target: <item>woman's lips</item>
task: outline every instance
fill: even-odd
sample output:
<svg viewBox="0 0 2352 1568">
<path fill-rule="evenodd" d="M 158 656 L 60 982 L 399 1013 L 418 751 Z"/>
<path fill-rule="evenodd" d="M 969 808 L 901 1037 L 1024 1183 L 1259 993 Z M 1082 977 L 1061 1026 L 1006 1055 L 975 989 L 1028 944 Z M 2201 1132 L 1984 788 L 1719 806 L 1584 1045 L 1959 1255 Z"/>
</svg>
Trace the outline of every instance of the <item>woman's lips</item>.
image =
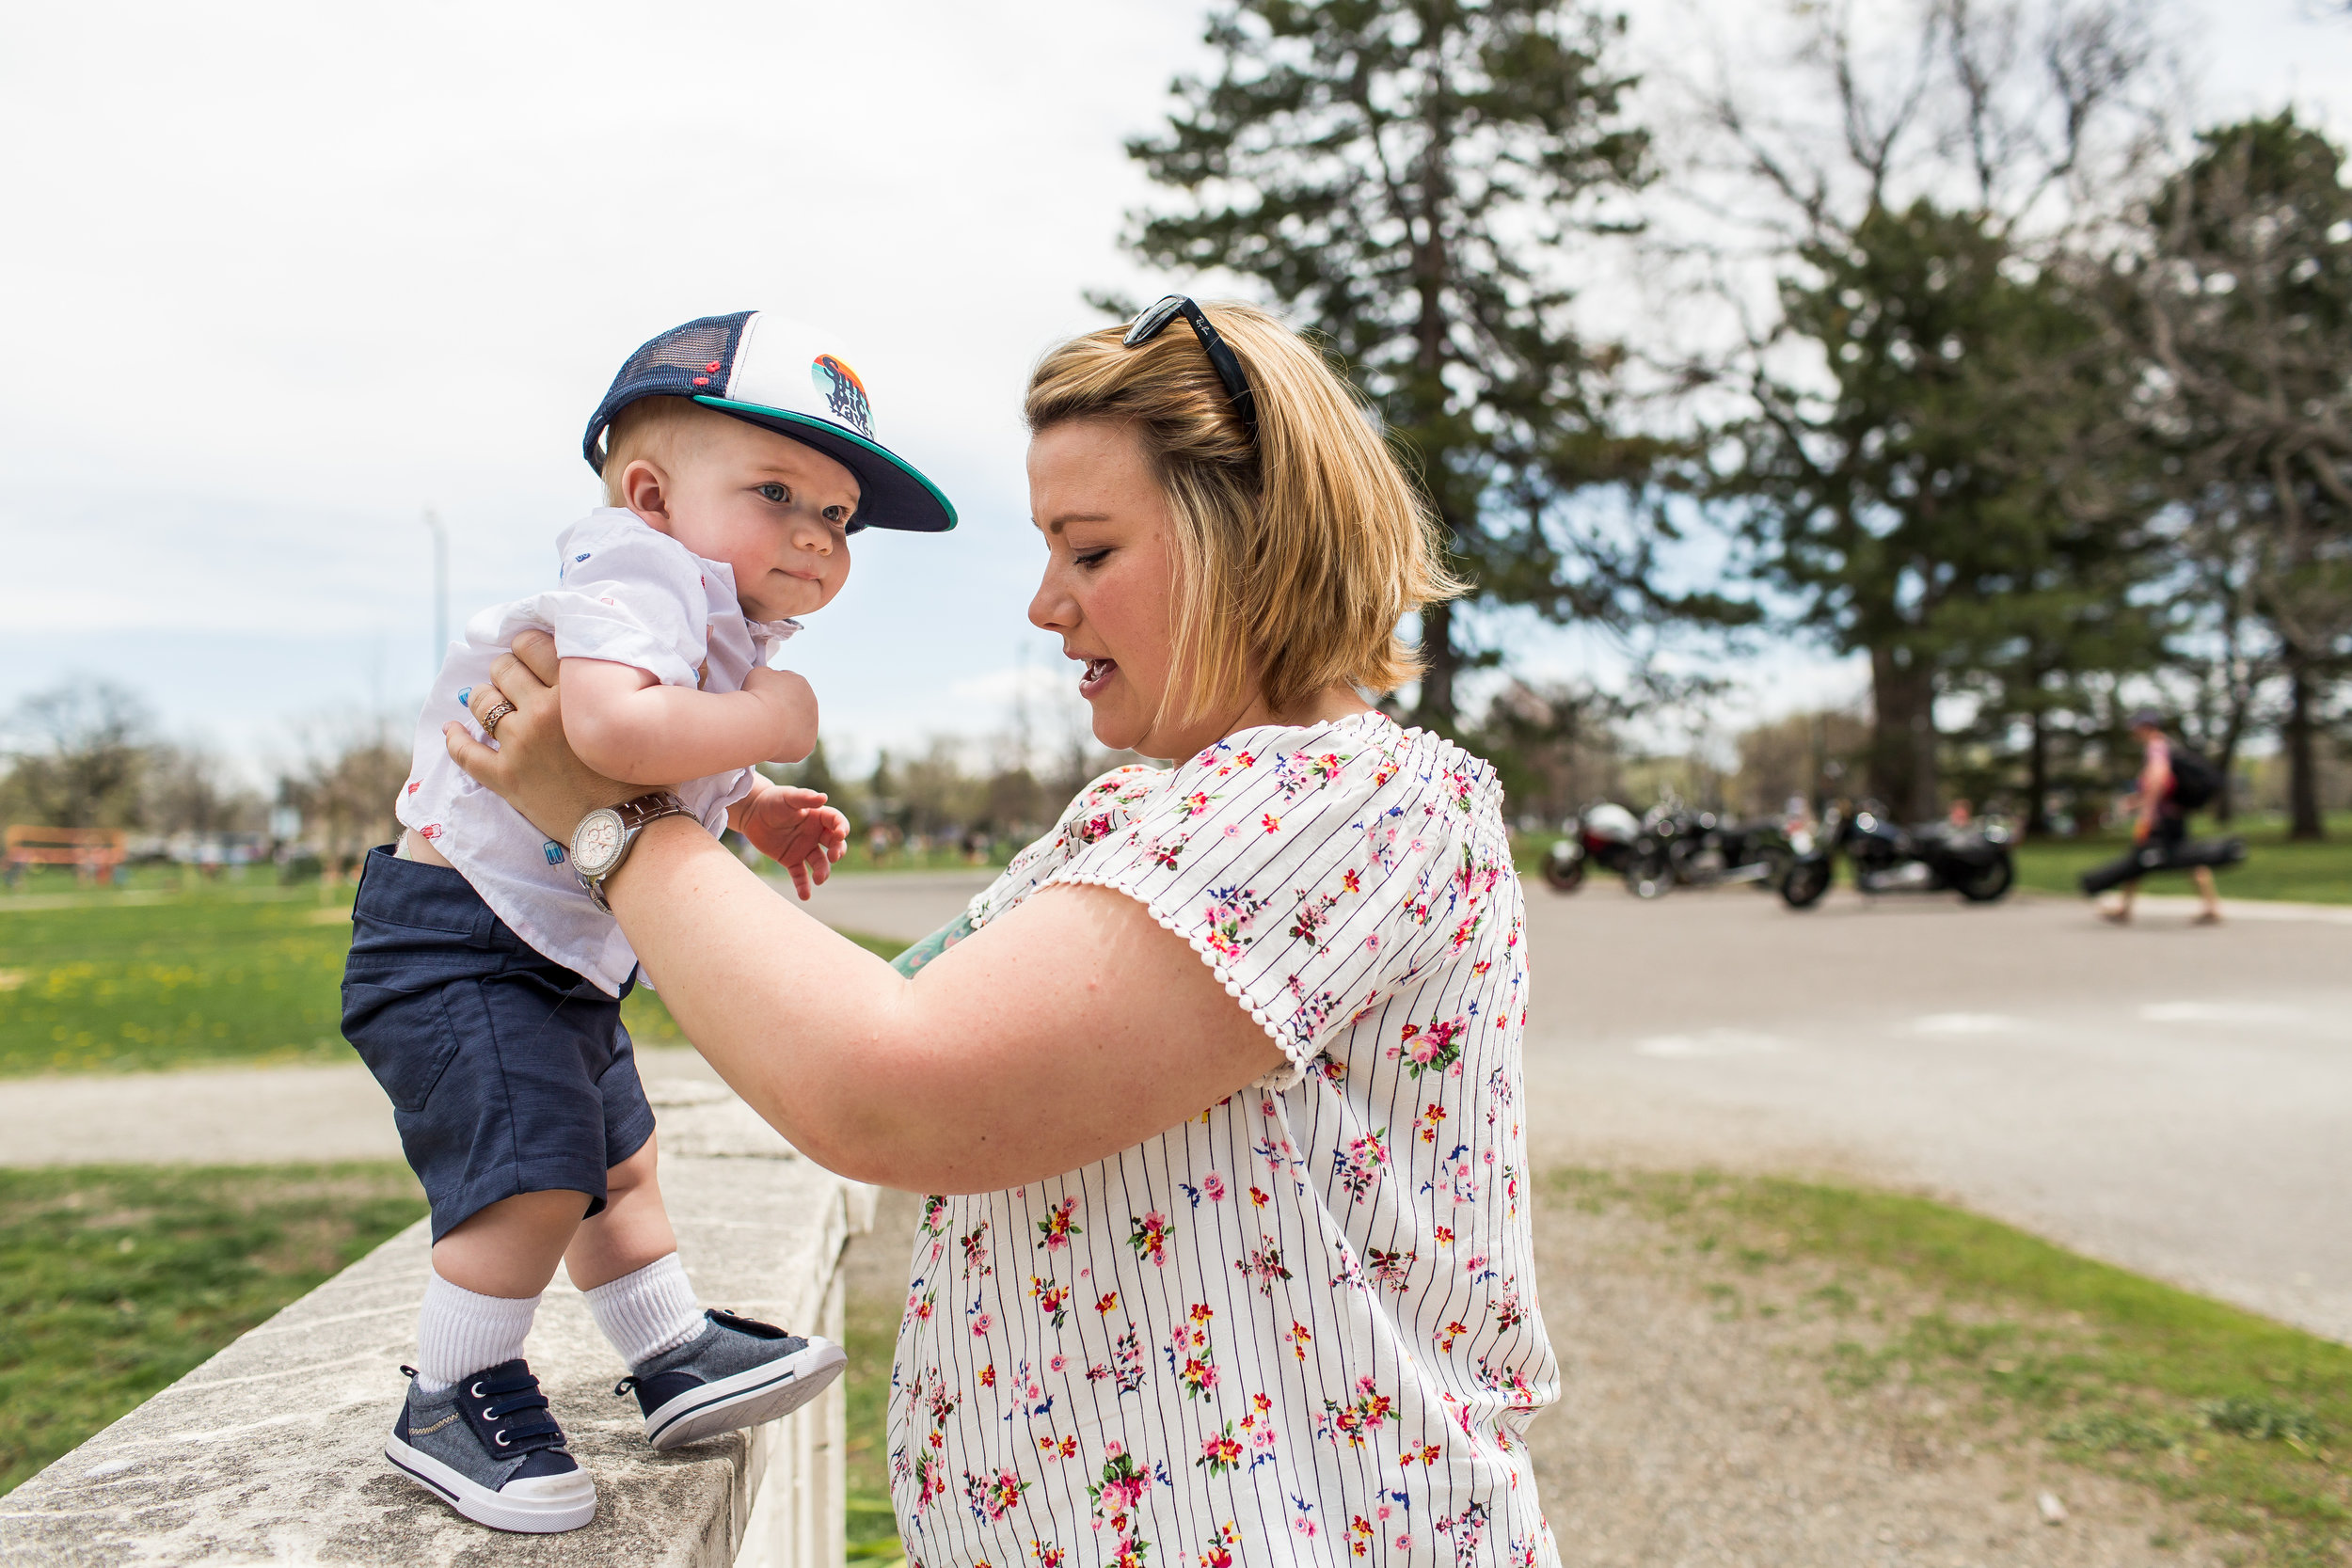
<svg viewBox="0 0 2352 1568">
<path fill-rule="evenodd" d="M 1090 700 L 1103 691 L 1118 669 L 1116 661 L 1105 657 L 1097 657 L 1086 660 L 1079 687 L 1079 693 L 1082 698 Z"/>
</svg>

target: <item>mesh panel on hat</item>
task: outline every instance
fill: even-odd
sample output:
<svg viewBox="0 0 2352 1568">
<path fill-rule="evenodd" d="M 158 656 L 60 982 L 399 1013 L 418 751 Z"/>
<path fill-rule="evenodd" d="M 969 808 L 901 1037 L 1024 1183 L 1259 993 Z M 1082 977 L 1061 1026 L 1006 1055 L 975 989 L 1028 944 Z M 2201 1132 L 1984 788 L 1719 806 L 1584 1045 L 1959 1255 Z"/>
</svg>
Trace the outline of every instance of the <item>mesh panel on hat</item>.
<svg viewBox="0 0 2352 1568">
<path fill-rule="evenodd" d="M 711 387 L 722 386 L 741 317 L 702 319 L 663 333 L 636 350 L 615 378 L 617 386 L 650 377 L 661 371 L 686 372 L 690 386 L 694 375 L 709 375 Z M 714 362 L 721 368 L 716 372 L 707 369 Z"/>
<path fill-rule="evenodd" d="M 601 436 L 618 411 L 644 397 L 661 395 L 687 397 L 718 394 L 726 387 L 743 325 L 753 313 L 749 311 L 695 320 L 663 332 L 638 348 L 623 365 L 589 424 L 583 439 L 583 453 L 593 468 L 602 472 Z"/>
</svg>

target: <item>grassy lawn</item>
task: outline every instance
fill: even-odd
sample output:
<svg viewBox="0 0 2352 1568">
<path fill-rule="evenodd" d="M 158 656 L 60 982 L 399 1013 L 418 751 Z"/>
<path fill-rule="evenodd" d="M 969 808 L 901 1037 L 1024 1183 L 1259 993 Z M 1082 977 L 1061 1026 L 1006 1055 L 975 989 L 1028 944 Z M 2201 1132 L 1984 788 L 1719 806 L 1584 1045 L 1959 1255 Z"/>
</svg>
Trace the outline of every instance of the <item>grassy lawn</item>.
<svg viewBox="0 0 2352 1568">
<path fill-rule="evenodd" d="M 42 1073 L 154 1069 L 230 1063 L 341 1062 L 353 1059 L 340 1033 L 340 980 L 349 939 L 349 889 L 279 888 L 265 882 L 199 884 L 184 894 L 174 878 L 119 892 L 77 890 L 62 876 L 51 886 L 31 879 L 24 894 L 0 894 L 0 1077 Z M 658 999 L 641 989 L 625 1005 L 625 1019 L 635 1037 L 649 1044 L 684 1043 Z M 887 958 L 902 944 L 852 934 L 852 939 Z"/>
<path fill-rule="evenodd" d="M 2352 814 L 2335 814 L 2327 823 L 2331 837 L 2319 843 L 2289 843 L 2279 818 L 2244 818 L 2225 829 L 2201 816 L 2192 821 L 2192 833 L 2199 837 L 2239 836 L 2247 841 L 2249 853 L 2246 863 L 2216 873 L 2222 896 L 2335 904 L 2352 903 Z M 2077 839 L 2030 841 L 2018 847 L 2019 886 L 2079 896 L 2075 877 L 2083 870 L 2119 857 L 2131 842 L 2127 830 Z M 2185 873 L 2148 878 L 2142 891 L 2187 895 L 2194 888 Z"/>
<path fill-rule="evenodd" d="M 1825 1311 L 1844 1315 L 1855 1327 L 1822 1371 L 1836 1386 L 1858 1393 L 1893 1379 L 1933 1389 L 1987 1437 L 2040 1438 L 2068 1461 L 2119 1476 L 2192 1506 L 2203 1523 L 2249 1538 L 2280 1568 L 2340 1568 L 2352 1537 L 2352 1349 L 2078 1256 L 1998 1223 L 1919 1198 L 1779 1180 L 1571 1171 L 1550 1178 L 1548 1197 L 1581 1204 L 1631 1203 L 1666 1221 L 1713 1267 L 1708 1291 L 1730 1312 Z M 1788 1277 L 1826 1262 L 1836 1276 L 1786 1302 Z"/>
<path fill-rule="evenodd" d="M 423 1213 L 425 1205 L 411 1174 L 398 1164 L 252 1168 L 92 1167 L 0 1171 L 0 1492 L 5 1492 Z"/>
<path fill-rule="evenodd" d="M 894 1562 L 902 1556 L 889 1497 L 885 1428 L 890 1372 L 900 1307 L 897 1294 L 851 1293 L 846 1304 L 845 1347 L 850 1358 L 844 1380 L 847 1392 L 848 1559 L 853 1562 Z"/>
<path fill-rule="evenodd" d="M 334 902 L 322 904 L 320 890 L 212 886 L 185 895 L 99 894 L 72 908 L 10 908 L 11 897 L 0 894 L 0 1075 L 160 1068 L 230 1061 L 341 1060 L 349 1051 L 338 1033 L 340 977 L 349 936 L 347 890 L 329 890 Z"/>
</svg>

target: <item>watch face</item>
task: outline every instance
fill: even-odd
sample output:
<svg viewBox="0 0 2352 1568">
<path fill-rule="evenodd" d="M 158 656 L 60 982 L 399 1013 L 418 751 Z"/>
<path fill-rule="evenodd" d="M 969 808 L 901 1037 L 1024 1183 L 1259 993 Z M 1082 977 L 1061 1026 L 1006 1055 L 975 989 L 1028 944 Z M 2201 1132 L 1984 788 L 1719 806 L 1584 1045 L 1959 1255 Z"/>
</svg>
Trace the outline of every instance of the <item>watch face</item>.
<svg viewBox="0 0 2352 1568">
<path fill-rule="evenodd" d="M 592 878 L 610 870 L 618 860 L 624 844 L 624 831 L 618 815 L 609 809 L 599 809 L 583 819 L 576 832 L 572 850 L 574 863 L 580 872 Z"/>
</svg>

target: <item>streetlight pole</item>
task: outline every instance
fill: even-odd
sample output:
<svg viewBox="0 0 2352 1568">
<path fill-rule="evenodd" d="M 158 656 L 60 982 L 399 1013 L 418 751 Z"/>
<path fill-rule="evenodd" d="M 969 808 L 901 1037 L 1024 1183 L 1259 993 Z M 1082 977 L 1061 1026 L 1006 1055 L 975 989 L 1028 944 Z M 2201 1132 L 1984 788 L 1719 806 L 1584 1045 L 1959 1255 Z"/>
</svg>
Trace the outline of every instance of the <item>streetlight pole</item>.
<svg viewBox="0 0 2352 1568">
<path fill-rule="evenodd" d="M 433 668 L 437 673 L 446 655 L 448 644 L 448 540 L 446 528 L 434 509 L 427 507 L 423 515 L 424 525 L 432 531 L 434 543 L 435 641 L 433 655 Z"/>
</svg>

